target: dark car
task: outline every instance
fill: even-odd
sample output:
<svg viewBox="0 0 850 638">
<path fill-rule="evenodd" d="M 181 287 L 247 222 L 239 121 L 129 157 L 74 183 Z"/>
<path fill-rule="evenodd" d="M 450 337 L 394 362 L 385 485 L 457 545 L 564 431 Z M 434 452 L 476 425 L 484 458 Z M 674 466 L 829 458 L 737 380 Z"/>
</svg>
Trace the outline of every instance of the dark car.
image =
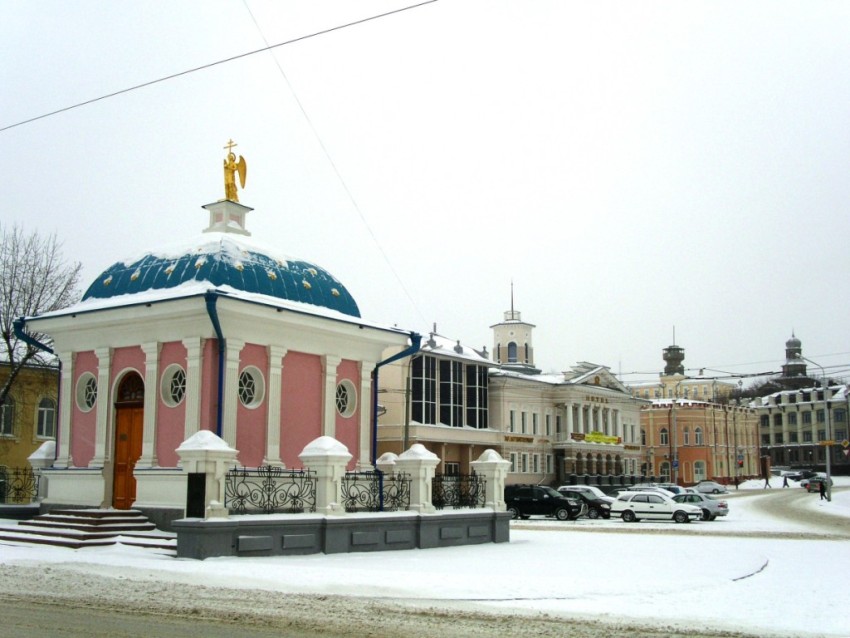
<svg viewBox="0 0 850 638">
<path fill-rule="evenodd" d="M 505 499 L 507 511 L 511 512 L 514 519 L 519 518 L 526 519 L 533 515 L 541 515 L 549 517 L 554 517 L 560 520 L 573 520 L 579 517 L 584 509 L 581 501 L 567 497 L 550 487 L 546 486 L 517 484 L 505 486 Z"/>
<path fill-rule="evenodd" d="M 568 486 L 564 486 L 558 489 L 558 492 L 570 498 L 576 498 L 582 500 L 585 504 L 587 508 L 587 516 L 592 519 L 603 518 L 610 518 L 610 503 L 607 502 L 589 493 L 574 489 Z"/>
</svg>

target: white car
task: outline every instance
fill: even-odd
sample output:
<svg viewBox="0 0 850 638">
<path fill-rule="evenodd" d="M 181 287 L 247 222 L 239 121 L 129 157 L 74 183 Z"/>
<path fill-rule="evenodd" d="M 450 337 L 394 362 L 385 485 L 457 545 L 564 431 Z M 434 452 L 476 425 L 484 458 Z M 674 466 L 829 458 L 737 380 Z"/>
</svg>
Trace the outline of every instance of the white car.
<svg viewBox="0 0 850 638">
<path fill-rule="evenodd" d="M 701 508 L 685 503 L 677 503 L 671 496 L 656 492 L 642 491 L 638 492 L 621 492 L 611 507 L 611 516 L 620 515 L 624 522 L 636 522 L 643 519 L 654 520 L 672 520 L 678 523 L 684 523 L 702 518 L 702 512 Z"/>
<path fill-rule="evenodd" d="M 705 494 L 724 494 L 728 493 L 727 488 L 723 485 L 711 480 L 705 480 L 699 482 L 694 486 L 698 492 Z"/>
</svg>

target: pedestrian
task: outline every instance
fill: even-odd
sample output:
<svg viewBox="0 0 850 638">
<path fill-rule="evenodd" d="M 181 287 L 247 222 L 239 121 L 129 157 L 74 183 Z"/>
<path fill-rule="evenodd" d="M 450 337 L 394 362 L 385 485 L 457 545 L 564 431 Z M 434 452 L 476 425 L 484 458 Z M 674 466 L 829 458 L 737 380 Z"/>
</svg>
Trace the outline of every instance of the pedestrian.
<svg viewBox="0 0 850 638">
<path fill-rule="evenodd" d="M 735 476 L 734 481 L 735 486 L 736 490 L 738 490 L 739 484 L 739 480 L 737 476 Z"/>
<path fill-rule="evenodd" d="M 769 477 L 769 474 L 768 474 L 766 475 L 765 476 L 765 484 L 763 488 L 763 489 L 767 489 L 771 488 Z"/>
<path fill-rule="evenodd" d="M 819 491 L 821 501 L 826 499 L 826 485 L 825 480 L 819 482 Z"/>
<path fill-rule="evenodd" d="M 783 474 L 783 482 L 782 487 L 785 488 L 789 487 L 788 482 L 788 478 L 786 473 L 784 476 Z"/>
</svg>

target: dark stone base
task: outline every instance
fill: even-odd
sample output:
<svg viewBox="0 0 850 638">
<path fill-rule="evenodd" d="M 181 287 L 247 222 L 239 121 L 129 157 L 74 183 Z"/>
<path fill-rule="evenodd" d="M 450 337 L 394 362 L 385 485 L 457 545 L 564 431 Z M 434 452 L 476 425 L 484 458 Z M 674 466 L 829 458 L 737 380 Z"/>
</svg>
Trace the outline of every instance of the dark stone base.
<svg viewBox="0 0 850 638">
<path fill-rule="evenodd" d="M 172 528 L 172 524 L 175 520 L 182 519 L 185 515 L 183 508 L 174 508 L 134 507 L 130 508 L 140 512 L 156 525 L 159 530 L 168 531 L 176 531 Z M 39 510 L 35 514 L 45 514 L 55 510 L 70 509 L 98 509 L 94 506 L 82 506 L 78 504 L 65 504 L 52 502 L 48 504 L 42 503 Z"/>
<path fill-rule="evenodd" d="M 170 528 L 177 533 L 177 557 L 200 559 L 221 556 L 265 556 L 345 553 L 456 546 L 494 542 L 510 542 L 509 513 L 477 510 L 422 515 L 408 512 L 385 514 L 358 514 L 335 517 L 318 515 L 237 516 L 226 519 L 183 519 L 174 521 Z"/>
</svg>

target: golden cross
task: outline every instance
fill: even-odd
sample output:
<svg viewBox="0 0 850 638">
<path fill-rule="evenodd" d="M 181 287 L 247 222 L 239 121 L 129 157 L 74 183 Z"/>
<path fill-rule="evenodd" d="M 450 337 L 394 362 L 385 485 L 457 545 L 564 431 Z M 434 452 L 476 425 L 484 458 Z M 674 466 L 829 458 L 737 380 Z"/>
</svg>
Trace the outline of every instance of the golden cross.
<svg viewBox="0 0 850 638">
<path fill-rule="evenodd" d="M 234 140 L 230 139 L 227 144 L 223 148 L 228 150 L 228 154 L 232 152 L 232 148 L 236 146 L 237 144 L 232 141 Z"/>
</svg>

